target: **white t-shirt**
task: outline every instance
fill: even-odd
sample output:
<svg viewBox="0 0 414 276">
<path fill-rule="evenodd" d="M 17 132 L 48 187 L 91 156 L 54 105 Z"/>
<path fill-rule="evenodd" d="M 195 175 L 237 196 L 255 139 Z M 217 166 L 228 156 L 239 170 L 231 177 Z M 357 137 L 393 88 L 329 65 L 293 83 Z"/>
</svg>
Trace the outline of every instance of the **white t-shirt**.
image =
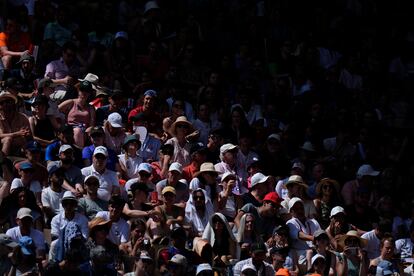
<svg viewBox="0 0 414 276">
<path fill-rule="evenodd" d="M 279 196 L 280 197 L 285 200 L 289 198 L 288 195 L 288 191 L 286 187 L 286 184 L 288 180 L 288 178 L 284 178 L 286 179 L 279 180 L 276 185 L 275 191 Z"/>
<path fill-rule="evenodd" d="M 401 254 L 401 259 L 411 259 L 412 257 L 413 243 L 410 238 L 406 238 L 404 239 L 398 239 L 395 243 L 395 253 L 397 253 Z"/>
<path fill-rule="evenodd" d="M 374 259 L 380 256 L 380 240 L 375 234 L 375 230 L 371 230 L 371 231 L 365 233 L 360 237 L 368 240 L 367 247 L 366 245 L 365 249 L 367 252 L 367 256 L 370 260 L 373 259 Z"/>
<path fill-rule="evenodd" d="M 29 186 L 30 191 L 32 191 L 34 193 L 38 193 L 42 192 L 41 184 L 37 181 L 31 181 L 30 185 Z M 14 178 L 11 184 L 10 192 L 11 192 L 17 188 L 20 187 L 24 187 L 24 186 L 20 178 Z"/>
<path fill-rule="evenodd" d="M 112 224 L 110 232 L 108 237 L 110 241 L 117 245 L 128 242 L 130 234 L 130 227 L 129 225 L 124 219 L 120 218 L 118 222 L 112 222 Z M 109 211 L 101 211 L 96 214 L 96 217 L 98 217 L 102 218 L 106 220 L 110 220 L 110 218 Z"/>
<path fill-rule="evenodd" d="M 101 174 L 94 169 L 93 165 L 91 165 L 91 166 L 83 168 L 81 171 L 83 176 L 86 177 L 90 175 L 92 175 L 96 176 L 99 180 L 100 185 L 98 189 L 98 198 L 103 200 L 105 201 L 109 201 L 111 197 L 114 187 L 120 187 L 119 185 L 119 181 L 116 173 L 113 171 L 106 169 L 104 173 L 102 174 Z M 122 191 L 121 189 L 121 194 L 123 194 Z"/>
<path fill-rule="evenodd" d="M 309 249 L 313 247 L 313 245 L 312 241 L 304 241 L 299 239 L 299 232 L 302 232 L 308 235 L 313 235 L 316 231 L 321 229 L 321 228 L 318 222 L 314 219 L 306 219 L 306 221 L 304 225 L 300 220 L 296 218 L 289 219 L 286 223 L 289 229 L 290 236 L 292 240 L 292 248 L 298 250 L 305 250 Z"/>
<path fill-rule="evenodd" d="M 31 228 L 30 235 L 31 239 L 32 238 L 37 250 L 45 250 L 45 241 L 43 233 L 35 229 Z M 10 236 L 12 240 L 18 243 L 20 238 L 22 237 L 19 225 L 8 230 L 7 229 L 6 235 Z"/>
<path fill-rule="evenodd" d="M 118 155 L 119 159 L 119 161 L 126 169 L 128 178 L 136 178 L 139 176 L 138 172 L 138 168 L 141 163 L 143 163 L 143 159 L 139 156 L 131 157 L 126 158 L 125 154 L 120 154 L 122 155 Z"/>
<path fill-rule="evenodd" d="M 42 203 L 43 206 L 48 207 L 55 211 L 56 215 L 58 213 L 61 208 L 61 200 L 63 196 L 64 192 L 63 189 L 60 193 L 54 191 L 49 187 L 42 189 L 41 199 Z"/>
<path fill-rule="evenodd" d="M 65 214 L 62 210 L 62 212 L 55 216 L 53 218 L 51 222 L 51 235 L 54 236 L 59 237 L 61 232 L 65 227 L 69 221 L 65 218 Z M 71 220 L 79 225 L 81 231 L 84 238 L 87 239 L 89 235 L 88 220 L 85 216 L 79 213 L 76 213 L 73 219 Z"/>
</svg>

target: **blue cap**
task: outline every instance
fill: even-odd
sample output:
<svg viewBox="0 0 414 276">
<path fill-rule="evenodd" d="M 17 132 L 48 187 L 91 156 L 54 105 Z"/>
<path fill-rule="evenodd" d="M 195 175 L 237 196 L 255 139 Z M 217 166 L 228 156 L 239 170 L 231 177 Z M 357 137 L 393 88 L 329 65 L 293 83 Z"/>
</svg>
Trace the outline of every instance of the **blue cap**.
<svg viewBox="0 0 414 276">
<path fill-rule="evenodd" d="M 31 163 L 29 162 L 24 162 L 20 164 L 19 167 L 20 170 L 24 170 L 33 169 L 33 167 Z"/>
<path fill-rule="evenodd" d="M 144 96 L 156 97 L 157 96 L 157 92 L 154 90 L 147 90 L 146 92 L 145 90 Z"/>
<path fill-rule="evenodd" d="M 39 143 L 36 141 L 29 141 L 26 145 L 26 149 L 32 152 L 36 152 L 35 151 L 39 152 L 41 151 L 41 147 Z"/>
<path fill-rule="evenodd" d="M 19 245 L 23 254 L 26 255 L 33 255 L 34 253 L 34 249 L 33 251 L 34 244 L 32 238 L 28 236 L 24 236 L 19 239 Z"/>
</svg>

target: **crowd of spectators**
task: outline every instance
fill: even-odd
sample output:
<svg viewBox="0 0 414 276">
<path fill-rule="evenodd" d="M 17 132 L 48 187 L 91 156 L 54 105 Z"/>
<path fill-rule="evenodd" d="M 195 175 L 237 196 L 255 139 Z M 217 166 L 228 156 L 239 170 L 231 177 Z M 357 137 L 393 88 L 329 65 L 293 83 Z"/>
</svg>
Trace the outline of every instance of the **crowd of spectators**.
<svg viewBox="0 0 414 276">
<path fill-rule="evenodd" d="M 0 276 L 33 275 L 220 275 L 249 276 L 318 275 L 323 276 L 414 275 L 414 206 L 412 185 L 414 177 L 414 123 L 414 26 L 411 19 L 409 1 L 337 0 L 330 1 L 266 0 L 197 1 L 191 0 L 123 0 L 119 1 L 7 0 L 0 2 Z"/>
</svg>

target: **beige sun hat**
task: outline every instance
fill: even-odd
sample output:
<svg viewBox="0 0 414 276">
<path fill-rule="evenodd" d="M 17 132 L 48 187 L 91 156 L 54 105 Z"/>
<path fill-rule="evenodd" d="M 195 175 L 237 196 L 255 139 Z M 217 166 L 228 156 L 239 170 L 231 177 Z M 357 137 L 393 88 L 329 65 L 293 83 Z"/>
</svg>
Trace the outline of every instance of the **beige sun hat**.
<svg viewBox="0 0 414 276">
<path fill-rule="evenodd" d="M 184 124 L 188 125 L 189 132 L 188 133 L 188 134 L 193 132 L 194 130 L 192 123 L 190 121 L 189 122 L 185 116 L 179 116 L 171 126 L 169 131 L 172 136 L 175 136 L 176 134 L 176 128 L 178 124 Z"/>
</svg>

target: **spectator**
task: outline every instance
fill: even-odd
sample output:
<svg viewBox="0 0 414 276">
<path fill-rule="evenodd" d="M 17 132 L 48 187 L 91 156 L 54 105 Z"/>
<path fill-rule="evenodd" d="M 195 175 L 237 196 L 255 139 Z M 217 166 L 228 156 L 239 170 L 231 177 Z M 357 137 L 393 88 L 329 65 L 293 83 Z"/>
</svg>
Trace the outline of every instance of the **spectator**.
<svg viewBox="0 0 414 276">
<path fill-rule="evenodd" d="M 49 225 L 53 217 L 59 213 L 61 209 L 61 201 L 63 197 L 64 193 L 62 186 L 64 181 L 65 173 L 64 169 L 61 167 L 52 167 L 49 171 L 49 183 L 48 181 L 49 186 L 43 189 L 41 196 L 44 216 Z"/>
<path fill-rule="evenodd" d="M 38 76 L 34 70 L 35 64 L 35 59 L 31 54 L 27 53 L 20 57 L 18 62 L 20 69 L 14 69 L 10 71 L 10 77 L 15 78 L 19 82 L 21 86 L 19 90 L 19 96 L 25 99 L 29 99 L 33 96 L 35 89 L 35 82 L 38 78 Z"/>
<path fill-rule="evenodd" d="M 364 248 L 367 243 L 365 239 L 360 238 L 356 231 L 352 230 L 346 233 L 346 235 L 343 235 L 338 242 L 339 247 L 344 251 L 337 255 L 336 266 L 337 273 L 346 273 L 343 275 L 349 275 L 352 273 L 356 275 L 361 273 L 366 274 L 368 271 L 368 259 L 362 248 Z"/>
<path fill-rule="evenodd" d="M 107 147 L 115 152 L 115 153 L 120 154 L 121 152 L 122 146 L 126 137 L 126 135 L 123 129 L 122 116 L 118 113 L 114 112 L 109 115 L 107 120 L 104 124 L 103 131 L 104 129 L 105 137 L 105 143 L 106 147 Z"/>
<path fill-rule="evenodd" d="M 0 33 L 0 42 L 1 60 L 5 70 L 10 70 L 13 65 L 13 58 L 15 63 L 17 58 L 19 58 L 24 55 L 29 54 L 30 49 L 31 51 L 32 43 L 29 34 L 26 32 L 22 32 L 20 25 L 17 18 L 10 17 L 6 21 L 6 27 L 4 31 Z"/>
<path fill-rule="evenodd" d="M 85 196 L 79 199 L 78 206 L 79 212 L 84 215 L 90 220 L 95 219 L 96 214 L 101 211 L 105 211 L 108 209 L 108 205 L 107 201 L 101 200 L 103 199 L 98 198 L 98 191 L 100 184 L 98 177 L 90 175 L 85 178 L 84 183 L 86 192 Z"/>
<path fill-rule="evenodd" d="M 75 99 L 70 99 L 63 102 L 59 105 L 59 110 L 67 116 L 67 124 L 73 127 L 74 135 L 74 142 L 79 148 L 83 148 L 85 143 L 85 139 L 84 135 L 87 128 L 95 126 L 96 120 L 95 109 L 89 105 L 89 99 L 91 96 L 91 94 L 94 90 L 91 83 L 88 81 L 82 81 L 77 88 L 78 92 L 78 97 Z"/>
<path fill-rule="evenodd" d="M 168 175 L 166 179 L 162 180 L 156 184 L 156 188 L 159 198 L 159 200 L 162 200 L 162 190 L 167 186 L 171 186 L 175 188 L 177 194 L 176 199 L 176 203 L 182 203 L 188 200 L 188 185 L 180 180 L 180 179 L 182 172 L 182 166 L 179 162 L 175 162 L 170 165 L 168 172 Z"/>
<path fill-rule="evenodd" d="M 30 129 L 30 125 L 28 120 L 26 116 L 19 112 L 18 112 L 16 108 L 17 98 L 10 93 L 4 91 L 0 93 L 0 137 L 2 145 L 2 152 L 7 156 L 12 154 L 16 154 L 26 143 L 26 139 L 32 135 Z"/>
<path fill-rule="evenodd" d="M 43 95 L 32 98 L 29 102 L 31 106 L 32 116 L 29 117 L 29 122 L 31 131 L 33 135 L 34 140 L 40 143 L 44 147 L 53 142 L 55 136 L 54 129 L 52 122 L 47 115 L 47 111 L 49 107 L 48 104 L 48 98 Z"/>
<path fill-rule="evenodd" d="M 121 173 L 124 180 L 128 180 L 133 178 L 137 178 L 139 175 L 138 169 L 141 163 L 143 163 L 143 159 L 137 154 L 141 146 L 141 142 L 139 140 L 136 135 L 130 135 L 126 137 L 122 146 L 124 153 L 118 156 L 119 158 Z"/>
<path fill-rule="evenodd" d="M 208 223 L 209 219 L 213 213 L 213 206 L 210 199 L 207 195 L 205 190 L 200 188 L 191 192 L 189 199 L 185 207 L 185 219 L 186 223 L 190 225 L 193 235 L 197 237 L 197 236 L 201 237 Z"/>
<path fill-rule="evenodd" d="M 233 271 L 234 275 L 237 276 L 242 275 L 242 269 L 246 264 L 251 265 L 257 270 L 255 271 L 263 271 L 263 275 L 268 276 L 275 275 L 276 273 L 273 268 L 271 264 L 265 262 L 266 253 L 267 251 L 266 247 L 264 243 L 254 243 L 251 248 L 250 250 L 251 254 L 251 257 L 245 260 L 239 262 L 234 266 Z"/>
<path fill-rule="evenodd" d="M 363 234 L 361 237 L 367 241 L 367 246 L 363 249 L 365 249 L 367 253 L 367 257 L 371 260 L 372 260 L 380 256 L 381 251 L 380 249 L 380 245 L 381 241 L 387 234 L 391 233 L 392 227 L 392 222 L 387 219 L 386 219 L 379 221 L 378 226 L 374 229 Z"/>
<path fill-rule="evenodd" d="M 118 177 L 114 171 L 109 170 L 106 168 L 108 155 L 108 151 L 104 146 L 100 146 L 95 148 L 93 155 L 92 165 L 81 170 L 84 177 L 91 175 L 96 176 L 99 180 L 100 185 L 98 189 L 98 198 L 108 202 L 113 194 L 118 194 L 122 193 L 121 187 L 119 185 Z"/>
</svg>

